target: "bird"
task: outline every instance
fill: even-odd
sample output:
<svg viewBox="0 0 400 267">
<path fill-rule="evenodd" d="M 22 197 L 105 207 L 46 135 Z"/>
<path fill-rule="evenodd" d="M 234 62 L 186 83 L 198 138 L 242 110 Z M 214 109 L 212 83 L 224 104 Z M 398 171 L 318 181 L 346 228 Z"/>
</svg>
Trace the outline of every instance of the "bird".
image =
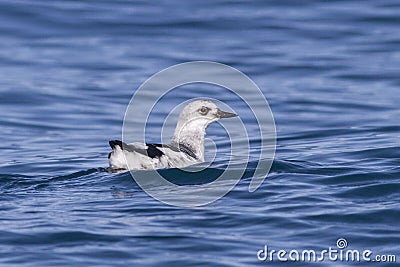
<svg viewBox="0 0 400 267">
<path fill-rule="evenodd" d="M 204 140 L 206 132 L 206 128 L 212 123 L 224 118 L 230 118 L 238 116 L 234 113 L 223 111 L 212 101 L 207 99 L 193 101 L 187 104 L 181 112 L 172 138 L 170 144 L 128 143 L 118 140 L 110 140 L 109 144 L 112 149 L 108 156 L 109 164 L 109 170 L 112 172 L 121 172 L 131 170 L 150 170 L 170 168 L 182 168 L 199 163 L 204 162 Z"/>
</svg>

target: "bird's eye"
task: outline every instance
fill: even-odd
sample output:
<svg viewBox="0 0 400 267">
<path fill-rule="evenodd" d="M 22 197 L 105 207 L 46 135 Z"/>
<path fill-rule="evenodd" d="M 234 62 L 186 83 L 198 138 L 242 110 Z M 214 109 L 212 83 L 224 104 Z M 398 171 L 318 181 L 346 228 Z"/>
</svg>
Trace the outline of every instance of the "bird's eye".
<svg viewBox="0 0 400 267">
<path fill-rule="evenodd" d="M 209 109 L 207 107 L 204 107 L 200 108 L 199 112 L 203 115 L 206 115 L 208 113 Z"/>
</svg>

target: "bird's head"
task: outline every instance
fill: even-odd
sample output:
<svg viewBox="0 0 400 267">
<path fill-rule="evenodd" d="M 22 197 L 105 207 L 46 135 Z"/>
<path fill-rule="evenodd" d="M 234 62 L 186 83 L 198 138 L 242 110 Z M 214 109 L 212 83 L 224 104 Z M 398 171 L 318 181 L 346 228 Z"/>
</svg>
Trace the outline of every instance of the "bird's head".
<svg viewBox="0 0 400 267">
<path fill-rule="evenodd" d="M 197 159 L 204 161 L 204 139 L 205 131 L 208 125 L 222 118 L 227 118 L 236 117 L 237 115 L 233 113 L 223 111 L 218 108 L 215 103 L 209 100 L 196 100 L 186 105 L 180 114 L 178 123 L 171 143 L 178 146 L 183 145 L 191 150 L 195 154 Z"/>
<path fill-rule="evenodd" d="M 201 126 L 205 128 L 211 123 L 217 121 L 222 118 L 228 118 L 235 117 L 238 115 L 233 113 L 223 111 L 218 108 L 215 103 L 209 100 L 197 100 L 187 104 L 180 114 L 179 121 L 182 122 Z"/>
</svg>

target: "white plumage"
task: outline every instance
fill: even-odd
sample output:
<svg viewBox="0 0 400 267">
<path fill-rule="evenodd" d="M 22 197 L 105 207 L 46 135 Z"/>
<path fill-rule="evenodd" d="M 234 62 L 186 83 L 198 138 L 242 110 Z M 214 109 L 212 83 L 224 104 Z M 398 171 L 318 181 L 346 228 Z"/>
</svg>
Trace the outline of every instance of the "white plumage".
<svg viewBox="0 0 400 267">
<path fill-rule="evenodd" d="M 112 151 L 109 155 L 109 163 L 111 171 L 121 171 L 131 169 L 150 169 L 173 168 L 182 168 L 197 163 L 204 162 L 204 138 L 206 129 L 208 125 L 222 118 L 236 117 L 236 114 L 222 111 L 211 100 L 196 100 L 186 105 L 180 114 L 176 128 L 170 144 L 166 145 L 158 144 L 153 144 L 133 143 L 127 144 L 118 140 L 109 141 Z"/>
</svg>

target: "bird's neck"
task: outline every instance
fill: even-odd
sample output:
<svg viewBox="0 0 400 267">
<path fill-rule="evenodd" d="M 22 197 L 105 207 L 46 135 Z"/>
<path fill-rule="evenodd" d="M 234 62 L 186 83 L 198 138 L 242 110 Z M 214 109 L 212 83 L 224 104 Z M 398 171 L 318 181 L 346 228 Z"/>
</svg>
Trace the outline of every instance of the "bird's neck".
<svg viewBox="0 0 400 267">
<path fill-rule="evenodd" d="M 190 122 L 183 125 L 178 123 L 173 137 L 171 143 L 173 145 L 181 148 L 181 151 L 190 150 L 189 154 L 191 153 L 195 155 L 196 159 L 201 160 L 199 161 L 204 161 L 204 139 L 206 131 L 206 126 L 194 122 Z"/>
</svg>

